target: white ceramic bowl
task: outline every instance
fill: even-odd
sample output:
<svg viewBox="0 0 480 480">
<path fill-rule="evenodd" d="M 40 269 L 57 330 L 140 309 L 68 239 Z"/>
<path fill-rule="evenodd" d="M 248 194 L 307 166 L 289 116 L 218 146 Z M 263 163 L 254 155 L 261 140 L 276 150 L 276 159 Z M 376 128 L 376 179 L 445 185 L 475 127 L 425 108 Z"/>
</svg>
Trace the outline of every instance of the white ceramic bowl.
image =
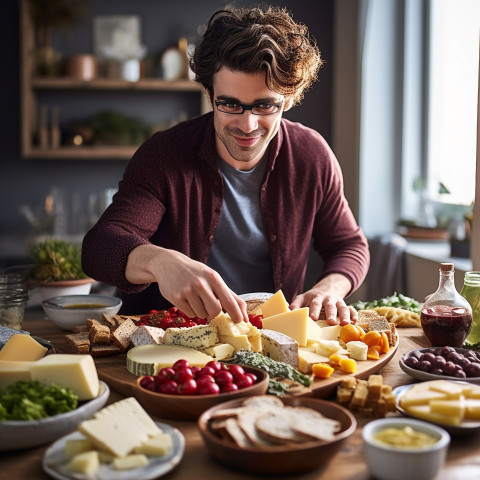
<svg viewBox="0 0 480 480">
<path fill-rule="evenodd" d="M 103 312 L 110 317 L 117 314 L 122 304 L 122 300 L 117 297 L 93 294 L 88 295 L 66 295 L 50 298 L 42 302 L 42 308 L 51 321 L 59 327 L 65 330 L 71 330 L 76 326 L 85 324 L 87 318 L 91 318 L 101 320 Z"/>
<path fill-rule="evenodd" d="M 364 455 L 371 475 L 379 480 L 404 480 L 408 479 L 423 480 L 431 480 L 437 475 L 445 460 L 450 440 L 449 434 L 442 428 L 426 422 L 407 418 L 384 418 L 372 421 L 363 427 L 362 431 Z M 389 427 L 400 428 L 409 426 L 418 431 L 423 432 L 438 438 L 436 443 L 426 448 L 418 449 L 403 449 L 380 444 L 374 440 L 373 436 L 379 431 Z"/>
<path fill-rule="evenodd" d="M 15 450 L 24 449 L 44 445 L 51 442 L 76 429 L 81 422 L 91 417 L 94 413 L 102 408 L 106 403 L 109 397 L 110 391 L 106 383 L 101 381 L 99 395 L 95 398 L 89 401 L 82 402 L 78 408 L 72 411 L 39 420 L 31 421 L 4 421 L 0 422 L 0 451 Z"/>
<path fill-rule="evenodd" d="M 26 283 L 29 289 L 29 298 L 27 306 L 30 307 L 40 306 L 43 301 L 49 298 L 65 295 L 86 295 L 90 293 L 94 280 L 90 278 L 86 278 L 82 279 L 61 281 L 43 282 L 38 282 L 30 281 Z"/>
</svg>

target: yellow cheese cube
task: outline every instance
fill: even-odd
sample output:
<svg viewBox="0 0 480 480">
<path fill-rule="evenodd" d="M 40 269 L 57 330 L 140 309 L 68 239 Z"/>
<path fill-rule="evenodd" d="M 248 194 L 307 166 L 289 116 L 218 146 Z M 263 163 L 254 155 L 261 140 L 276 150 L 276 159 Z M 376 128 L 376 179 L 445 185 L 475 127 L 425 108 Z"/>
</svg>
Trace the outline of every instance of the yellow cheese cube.
<svg viewBox="0 0 480 480">
<path fill-rule="evenodd" d="M 289 336 L 298 342 L 299 346 L 303 347 L 307 345 L 308 331 L 309 314 L 309 307 L 304 307 L 298 309 L 265 318 L 262 321 L 263 328 L 277 331 Z"/>
<path fill-rule="evenodd" d="M 139 468 L 148 465 L 148 460 L 146 456 L 142 454 L 132 454 L 124 457 L 115 458 L 113 462 L 114 468 L 117 470 L 129 470 Z"/>
<path fill-rule="evenodd" d="M 90 451 L 80 453 L 73 457 L 67 465 L 67 469 L 71 471 L 85 474 L 89 474 L 93 473 L 98 470 L 100 464 L 97 451 L 92 450 Z"/>
<path fill-rule="evenodd" d="M 204 350 L 205 353 L 213 357 L 217 360 L 221 360 L 230 358 L 234 354 L 234 349 L 232 345 L 225 343 L 222 343 L 215 345 Z"/>
<path fill-rule="evenodd" d="M 469 399 L 480 399 L 480 386 L 475 384 L 470 384 L 469 387 L 470 387 L 468 392 L 466 391 L 464 391 L 464 396 Z"/>
<path fill-rule="evenodd" d="M 257 352 L 262 352 L 262 339 L 261 334 L 258 330 L 257 333 L 253 335 L 248 337 L 248 339 L 250 343 L 252 351 Z"/>
<path fill-rule="evenodd" d="M 45 355 L 47 348 L 43 346 L 35 340 L 30 335 L 24 334 L 14 334 L 7 342 L 0 351 L 0 360 L 13 361 L 36 361 L 40 359 Z"/>
<path fill-rule="evenodd" d="M 465 403 L 465 412 L 464 417 L 465 419 L 480 420 L 480 400 L 476 399 L 467 399 Z"/>
<path fill-rule="evenodd" d="M 34 362 L 24 361 L 18 361 L 0 360 L 0 389 L 18 381 L 31 381 L 31 374 L 30 370 Z"/>
<path fill-rule="evenodd" d="M 451 400 L 431 400 L 429 403 L 431 412 L 440 414 L 446 416 L 450 416 L 463 418 L 465 413 L 465 403 L 463 399 Z"/>
<path fill-rule="evenodd" d="M 57 384 L 63 387 L 70 388 L 77 394 L 80 400 L 89 400 L 98 396 L 100 386 L 96 367 L 92 357 L 90 355 L 68 354 L 53 354 L 45 357 L 33 364 L 31 368 L 31 375 L 33 380 L 36 380 L 45 385 Z"/>
<path fill-rule="evenodd" d="M 461 423 L 462 417 L 449 416 L 437 413 L 431 412 L 429 405 L 409 405 L 404 407 L 405 411 L 411 415 L 418 418 L 432 422 L 441 424 L 457 426 Z"/>
<path fill-rule="evenodd" d="M 449 398 L 446 394 L 442 392 L 436 391 L 430 389 L 430 382 L 422 382 L 414 385 L 400 397 L 400 405 L 404 408 L 410 405 L 428 405 L 431 400 L 445 400 Z"/>
<path fill-rule="evenodd" d="M 172 447 L 172 440 L 170 435 L 165 433 L 160 433 L 154 437 L 149 439 L 133 450 L 135 451 L 133 452 L 150 456 L 162 456 L 167 454 L 171 451 Z"/>
<path fill-rule="evenodd" d="M 287 302 L 282 291 L 280 289 L 272 296 L 261 305 L 255 309 L 253 313 L 257 313 L 261 312 L 264 318 L 287 312 L 290 310 Z"/>
<path fill-rule="evenodd" d="M 308 374 L 312 373 L 312 368 L 314 364 L 319 363 L 328 363 L 329 359 L 325 356 L 307 350 L 303 348 L 299 348 L 298 355 L 298 370 L 304 373 Z"/>
</svg>

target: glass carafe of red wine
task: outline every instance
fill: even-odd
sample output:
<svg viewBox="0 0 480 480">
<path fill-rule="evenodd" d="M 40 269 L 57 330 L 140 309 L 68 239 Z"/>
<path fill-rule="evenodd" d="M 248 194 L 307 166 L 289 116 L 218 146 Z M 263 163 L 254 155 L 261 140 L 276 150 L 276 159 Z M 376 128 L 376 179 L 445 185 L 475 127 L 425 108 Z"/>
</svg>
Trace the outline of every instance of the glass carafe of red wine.
<svg viewBox="0 0 480 480">
<path fill-rule="evenodd" d="M 422 328 L 431 346 L 443 346 L 462 347 L 463 344 L 471 329 L 472 323 L 472 310 L 469 303 L 464 297 L 460 295 L 456 289 L 454 281 L 454 263 L 441 263 L 439 271 L 439 286 L 435 293 L 429 296 L 422 307 L 420 318 Z"/>
</svg>

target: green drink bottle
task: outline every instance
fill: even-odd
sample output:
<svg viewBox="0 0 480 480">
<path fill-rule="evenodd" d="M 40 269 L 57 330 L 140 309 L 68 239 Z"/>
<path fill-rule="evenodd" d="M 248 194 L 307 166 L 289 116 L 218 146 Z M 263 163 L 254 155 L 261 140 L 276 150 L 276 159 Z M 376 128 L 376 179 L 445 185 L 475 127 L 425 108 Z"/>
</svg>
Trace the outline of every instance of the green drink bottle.
<svg viewBox="0 0 480 480">
<path fill-rule="evenodd" d="M 472 316 L 473 318 L 472 327 L 466 341 L 472 344 L 480 342 L 480 271 L 470 271 L 465 273 L 464 280 L 464 284 L 460 292 L 461 295 L 467 299 L 472 309 Z"/>
</svg>

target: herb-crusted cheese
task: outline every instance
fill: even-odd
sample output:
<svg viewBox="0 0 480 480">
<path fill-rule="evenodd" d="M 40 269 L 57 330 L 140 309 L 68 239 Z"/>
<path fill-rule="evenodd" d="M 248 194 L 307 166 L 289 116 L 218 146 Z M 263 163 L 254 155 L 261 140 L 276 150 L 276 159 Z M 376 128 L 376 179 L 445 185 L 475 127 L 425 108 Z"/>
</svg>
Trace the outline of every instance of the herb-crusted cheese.
<svg viewBox="0 0 480 480">
<path fill-rule="evenodd" d="M 182 328 L 168 328 L 163 337 L 163 342 L 168 345 L 176 345 L 198 349 L 204 349 L 215 345 L 219 340 L 216 327 L 209 325 L 199 325 L 194 327 Z"/>
<path fill-rule="evenodd" d="M 296 368 L 298 368 L 298 342 L 286 335 L 277 331 L 266 329 L 261 329 L 262 353 L 276 361 L 283 362 L 291 365 Z"/>
<path fill-rule="evenodd" d="M 214 359 L 211 356 L 194 349 L 186 347 L 170 345 L 142 345 L 130 349 L 127 353 L 127 370 L 131 373 L 137 376 L 148 375 L 155 375 L 160 369 L 172 366 L 178 359 L 187 359 L 192 366 L 204 366 L 210 361 Z"/>
</svg>

